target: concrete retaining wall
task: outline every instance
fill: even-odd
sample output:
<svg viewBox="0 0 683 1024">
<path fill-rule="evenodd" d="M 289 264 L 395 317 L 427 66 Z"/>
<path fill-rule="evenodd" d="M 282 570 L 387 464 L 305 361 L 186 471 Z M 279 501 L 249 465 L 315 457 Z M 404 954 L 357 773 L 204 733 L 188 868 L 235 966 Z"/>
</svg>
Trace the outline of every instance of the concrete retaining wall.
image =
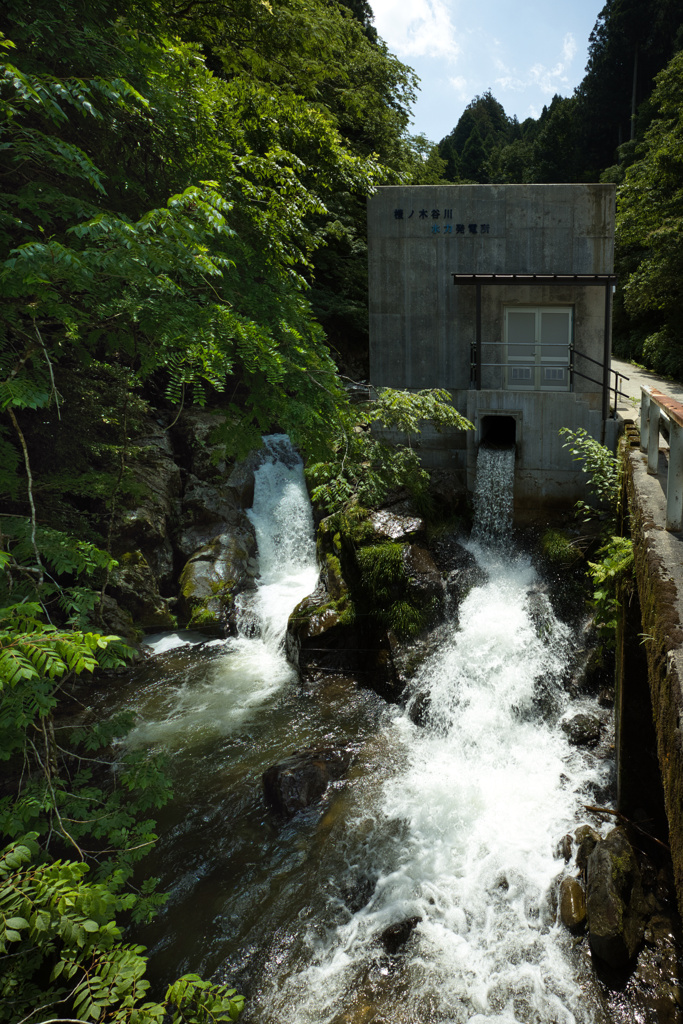
<svg viewBox="0 0 683 1024">
<path fill-rule="evenodd" d="M 637 588 L 641 611 L 639 638 L 647 658 L 647 673 L 669 836 L 679 908 L 683 912 L 683 536 L 665 531 L 666 499 L 661 477 L 647 475 L 647 457 L 633 447 L 626 454 L 627 484 L 631 515 L 631 534 L 633 539 Z M 632 693 L 637 694 L 641 684 L 636 660 L 622 657 L 619 666 L 618 688 L 620 703 L 628 707 Z M 620 801 L 626 814 L 633 798 L 626 765 L 620 765 Z M 631 726 L 620 744 L 630 757 L 637 756 L 638 727 Z"/>
</svg>

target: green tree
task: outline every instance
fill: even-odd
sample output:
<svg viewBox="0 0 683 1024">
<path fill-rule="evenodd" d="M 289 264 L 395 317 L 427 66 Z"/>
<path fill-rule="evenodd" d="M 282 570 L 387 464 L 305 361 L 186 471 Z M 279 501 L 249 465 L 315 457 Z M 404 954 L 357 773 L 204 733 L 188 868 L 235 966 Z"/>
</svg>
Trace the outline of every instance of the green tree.
<svg viewBox="0 0 683 1024">
<path fill-rule="evenodd" d="M 617 148 L 634 137 L 637 123 L 637 109 L 649 96 L 653 88 L 655 75 L 665 66 L 681 43 L 682 11 L 676 0 L 607 0 L 599 15 L 590 37 L 586 74 L 576 93 L 583 165 L 587 180 L 597 180 L 602 169 L 613 163 Z"/>
<path fill-rule="evenodd" d="M 582 168 L 580 163 L 579 136 L 576 120 L 576 100 L 556 95 L 548 109 L 547 114 L 540 125 L 533 144 L 532 180 L 543 183 L 573 182 L 582 180 Z"/>
<path fill-rule="evenodd" d="M 474 181 L 487 182 L 487 160 L 493 150 L 511 141 L 515 133 L 515 123 L 508 118 L 501 104 L 487 91 L 484 95 L 475 97 L 466 108 L 452 132 L 439 142 L 439 154 L 446 162 L 446 177 L 450 180 L 458 180 L 458 176 Z"/>
<path fill-rule="evenodd" d="M 656 116 L 645 136 L 639 157 L 626 171 L 624 183 L 619 189 L 617 218 L 618 268 L 623 288 L 624 310 L 618 323 L 622 346 L 660 372 L 680 375 L 683 370 L 683 331 L 680 314 L 683 297 L 683 137 L 680 114 L 683 103 L 683 52 L 680 52 L 657 77 L 653 100 Z"/>
</svg>

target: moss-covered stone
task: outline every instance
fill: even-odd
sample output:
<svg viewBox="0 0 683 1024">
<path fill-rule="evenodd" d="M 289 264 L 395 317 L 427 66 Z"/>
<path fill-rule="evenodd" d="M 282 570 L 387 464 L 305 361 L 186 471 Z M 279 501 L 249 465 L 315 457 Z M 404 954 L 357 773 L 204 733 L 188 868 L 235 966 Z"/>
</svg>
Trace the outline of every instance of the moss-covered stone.
<svg viewBox="0 0 683 1024">
<path fill-rule="evenodd" d="M 543 556 L 551 565 L 560 567 L 573 565 L 578 561 L 582 560 L 582 554 L 573 543 L 569 536 L 564 532 L 554 528 L 550 528 L 543 533 L 540 540 L 540 549 Z"/>
<path fill-rule="evenodd" d="M 641 638 L 646 652 L 649 687 L 657 742 L 657 750 L 668 823 L 668 837 L 673 864 L 679 909 L 683 914 L 683 729 L 683 682 L 678 666 L 678 652 L 683 642 L 683 629 L 677 609 L 678 597 L 677 588 L 654 543 L 655 526 L 636 486 L 634 472 L 634 461 L 641 458 L 639 451 L 627 451 L 626 466 L 626 483 L 629 501 L 636 581 L 641 611 Z M 625 668 L 621 658 L 616 687 L 621 692 Z"/>
<path fill-rule="evenodd" d="M 443 606 L 444 588 L 440 573 L 426 549 L 405 539 L 419 534 L 423 529 L 423 521 L 403 509 L 386 518 L 383 513 L 355 509 L 323 519 L 318 529 L 317 546 L 321 575 L 318 589 L 296 608 L 289 620 L 287 639 L 288 655 L 305 679 L 319 672 L 342 671 L 352 673 L 365 685 L 369 685 L 389 699 L 397 699 L 405 684 L 402 671 L 396 667 L 400 646 L 414 639 L 437 620 Z M 390 539 L 392 531 L 402 540 Z"/>
<path fill-rule="evenodd" d="M 228 633 L 234 630 L 235 599 L 238 594 L 253 587 L 257 564 L 255 559 L 256 541 L 252 526 L 244 513 L 240 513 L 240 521 L 231 532 L 221 534 L 198 550 L 187 562 L 182 571 L 179 582 L 178 612 L 182 622 L 193 628 L 210 629 L 220 634 Z"/>
</svg>

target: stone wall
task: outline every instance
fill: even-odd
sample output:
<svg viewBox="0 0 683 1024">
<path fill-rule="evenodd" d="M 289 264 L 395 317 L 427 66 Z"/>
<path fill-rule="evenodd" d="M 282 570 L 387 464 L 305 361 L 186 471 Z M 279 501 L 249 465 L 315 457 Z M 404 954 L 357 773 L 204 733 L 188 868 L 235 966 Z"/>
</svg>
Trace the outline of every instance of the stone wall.
<svg viewBox="0 0 683 1024">
<path fill-rule="evenodd" d="M 646 458 L 637 448 L 629 448 L 626 454 L 627 485 L 630 510 L 638 598 L 641 608 L 639 639 L 646 656 L 647 673 L 659 764 L 679 908 L 683 912 L 683 652 L 683 575 L 681 571 L 681 536 L 668 533 L 664 528 L 665 496 L 659 478 L 647 475 Z M 618 663 L 617 691 L 620 704 L 629 705 L 640 687 L 638 660 L 628 657 L 628 646 L 624 645 Z M 626 809 L 633 802 L 627 772 L 631 769 L 621 750 L 620 774 L 620 801 Z M 644 740 L 631 725 L 629 729 L 629 758 L 648 753 L 633 748 Z"/>
</svg>

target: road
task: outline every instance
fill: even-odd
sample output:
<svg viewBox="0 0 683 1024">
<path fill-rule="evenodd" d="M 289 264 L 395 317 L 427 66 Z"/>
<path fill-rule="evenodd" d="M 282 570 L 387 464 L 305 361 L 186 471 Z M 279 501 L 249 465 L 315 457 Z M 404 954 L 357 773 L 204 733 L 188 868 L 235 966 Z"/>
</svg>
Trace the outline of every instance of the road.
<svg viewBox="0 0 683 1024">
<path fill-rule="evenodd" d="M 641 385 L 650 385 L 672 398 L 683 403 L 683 385 L 671 379 L 637 367 L 630 363 L 613 357 L 611 362 L 612 368 L 620 374 L 630 379 L 620 381 L 620 390 L 630 397 L 626 398 L 619 397 L 617 410 L 625 420 L 633 419 L 637 421 L 639 416 Z"/>
</svg>

